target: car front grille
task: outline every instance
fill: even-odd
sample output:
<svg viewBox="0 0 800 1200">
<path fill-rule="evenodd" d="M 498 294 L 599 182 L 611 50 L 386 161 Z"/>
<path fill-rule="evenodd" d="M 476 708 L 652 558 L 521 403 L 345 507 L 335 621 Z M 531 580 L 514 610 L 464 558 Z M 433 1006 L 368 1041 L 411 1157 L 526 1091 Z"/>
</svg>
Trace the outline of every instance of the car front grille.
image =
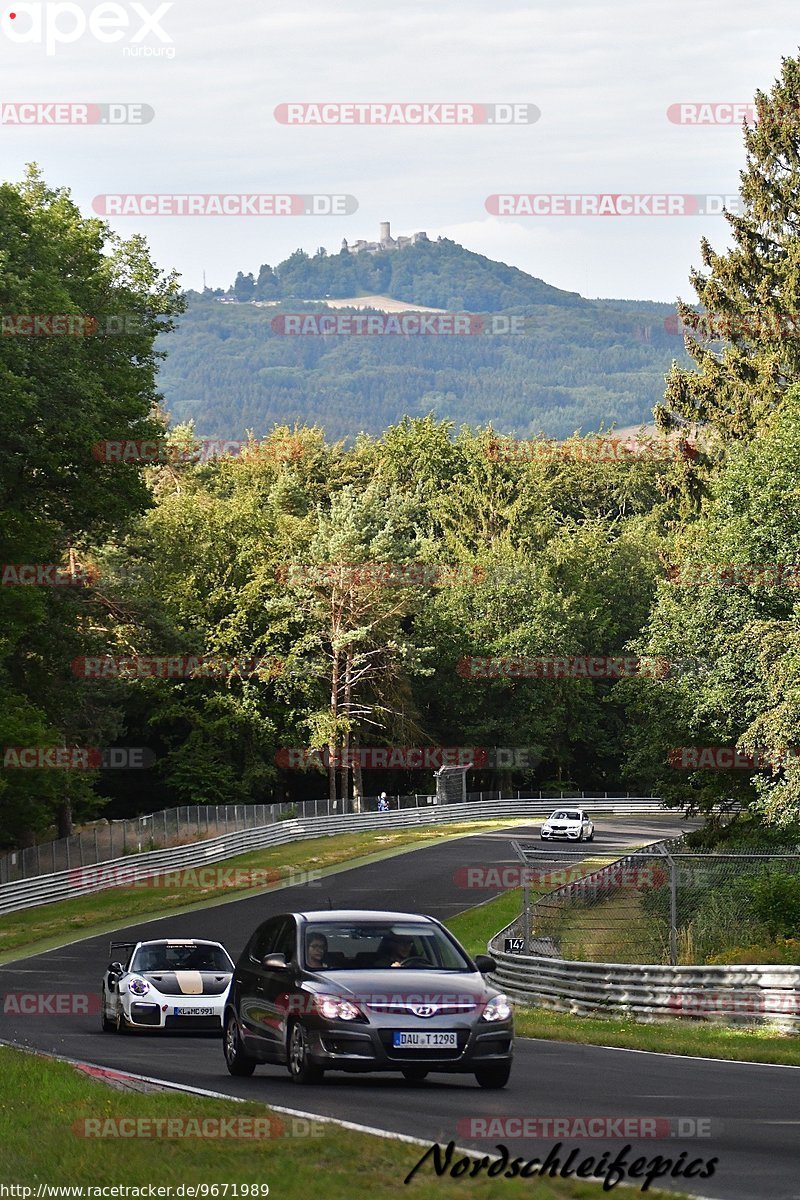
<svg viewBox="0 0 800 1200">
<path fill-rule="evenodd" d="M 133 1003 L 130 1010 L 131 1018 L 134 1023 L 151 1026 L 160 1026 L 160 1013 L 158 1005 L 141 1003 Z"/>
<path fill-rule="evenodd" d="M 411 1003 L 405 1002 L 382 1002 L 370 1003 L 366 1005 L 369 1010 L 382 1013 L 395 1013 L 420 1019 L 445 1015 L 469 1013 L 474 1012 L 476 1008 L 476 1004 L 472 1002 L 439 1002 L 431 1001 L 430 1006 L 433 1010 L 430 1014 L 426 1014 L 426 1018 L 419 1018 L 418 1014 L 414 1013 Z M 414 1004 L 415 1008 L 426 1002 L 422 1001 Z"/>
</svg>

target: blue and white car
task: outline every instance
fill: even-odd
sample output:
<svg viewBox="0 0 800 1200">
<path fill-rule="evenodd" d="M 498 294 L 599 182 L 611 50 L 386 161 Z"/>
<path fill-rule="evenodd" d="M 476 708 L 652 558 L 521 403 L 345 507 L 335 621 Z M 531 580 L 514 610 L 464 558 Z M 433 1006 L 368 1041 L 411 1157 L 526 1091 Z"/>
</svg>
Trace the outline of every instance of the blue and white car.
<svg viewBox="0 0 800 1200">
<path fill-rule="evenodd" d="M 125 1032 L 136 1029 L 222 1030 L 222 1018 L 235 964 L 219 942 L 196 939 L 164 939 L 133 943 L 111 942 L 109 965 L 103 977 L 101 989 L 101 1019 L 103 1032 Z"/>
<path fill-rule="evenodd" d="M 590 842 L 594 840 L 594 826 L 585 809 L 568 807 L 555 810 L 542 825 L 540 833 L 541 840 L 562 839 L 580 841 L 586 840 Z"/>
</svg>

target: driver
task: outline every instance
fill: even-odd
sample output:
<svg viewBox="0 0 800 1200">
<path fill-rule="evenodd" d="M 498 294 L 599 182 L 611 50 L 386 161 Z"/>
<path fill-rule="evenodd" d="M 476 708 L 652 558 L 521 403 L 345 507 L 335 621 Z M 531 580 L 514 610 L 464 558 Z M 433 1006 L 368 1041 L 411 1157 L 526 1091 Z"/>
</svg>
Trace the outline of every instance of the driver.
<svg viewBox="0 0 800 1200">
<path fill-rule="evenodd" d="M 400 967 L 404 960 L 414 955 L 414 945 L 413 938 L 395 935 L 384 939 L 382 946 L 376 957 L 375 967 Z"/>
</svg>

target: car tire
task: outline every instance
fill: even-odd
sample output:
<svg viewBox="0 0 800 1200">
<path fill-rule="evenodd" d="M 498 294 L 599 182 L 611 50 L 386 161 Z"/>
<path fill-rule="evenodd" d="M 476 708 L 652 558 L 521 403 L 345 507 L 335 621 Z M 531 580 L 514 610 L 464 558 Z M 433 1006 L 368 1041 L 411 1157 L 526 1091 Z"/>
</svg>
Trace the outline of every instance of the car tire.
<svg viewBox="0 0 800 1200">
<path fill-rule="evenodd" d="M 114 1024 L 115 1031 L 119 1034 L 127 1034 L 131 1028 L 121 1009 L 119 1009 Z"/>
<path fill-rule="evenodd" d="M 106 1014 L 105 1003 L 105 996 L 103 992 L 101 992 L 101 1028 L 103 1032 L 113 1032 L 116 1028 L 115 1022 L 110 1019 Z"/>
<path fill-rule="evenodd" d="M 511 1062 L 496 1064 L 488 1064 L 475 1070 L 475 1076 L 478 1084 L 485 1089 L 499 1089 L 504 1087 L 510 1078 L 511 1068 Z"/>
<path fill-rule="evenodd" d="M 308 1033 L 302 1021 L 296 1021 L 290 1028 L 288 1037 L 287 1060 L 287 1066 L 293 1082 L 300 1084 L 312 1084 L 321 1082 L 324 1076 L 324 1069 L 310 1061 Z"/>
<path fill-rule="evenodd" d="M 591 835 L 589 835 L 587 839 L 590 843 L 594 841 L 594 829 L 592 829 L 592 831 Z"/>
<path fill-rule="evenodd" d="M 402 1070 L 402 1075 L 407 1082 L 417 1084 L 422 1083 L 427 1077 L 429 1073 L 428 1069 L 415 1067 L 408 1067 Z"/>
<path fill-rule="evenodd" d="M 256 1059 L 244 1051 L 236 1017 L 230 1012 L 226 1014 L 223 1031 L 223 1051 L 228 1071 L 232 1076 L 243 1077 L 251 1076 L 257 1064 Z"/>
</svg>

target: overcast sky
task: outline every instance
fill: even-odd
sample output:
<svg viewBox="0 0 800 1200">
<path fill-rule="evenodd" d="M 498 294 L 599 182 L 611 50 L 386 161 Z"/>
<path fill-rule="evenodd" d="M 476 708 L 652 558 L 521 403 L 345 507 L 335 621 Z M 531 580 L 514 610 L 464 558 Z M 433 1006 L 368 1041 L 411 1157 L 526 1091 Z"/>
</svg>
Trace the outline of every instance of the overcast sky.
<svg viewBox="0 0 800 1200">
<path fill-rule="evenodd" d="M 8 101 L 138 102 L 153 106 L 156 119 L 144 126 L 0 128 L 3 178 L 18 179 L 27 161 L 38 160 L 51 184 L 67 185 L 87 215 L 95 195 L 107 193 L 255 192 L 344 193 L 357 197 L 358 212 L 341 217 L 145 217 L 112 219 L 120 233 L 144 232 L 160 265 L 179 270 L 187 287 L 228 285 L 238 269 L 257 271 L 261 262 L 277 263 L 295 248 L 339 250 L 342 237 L 375 239 L 379 220 L 391 220 L 393 233 L 442 235 L 582 295 L 667 300 L 691 296 L 687 278 L 703 234 L 722 249 L 728 228 L 720 217 L 492 217 L 484 206 L 490 193 L 733 193 L 744 161 L 739 127 L 670 124 L 665 110 L 676 101 L 751 101 L 756 88 L 767 90 L 779 72 L 781 56 L 798 53 L 800 14 L 796 0 L 592 0 L 491 0 L 401 0 L 292 0 L 291 6 L 263 0 L 226 5 L 206 0 L 176 0 L 159 22 L 171 44 L 146 31 L 141 46 L 174 50 L 174 57 L 127 57 L 122 49 L 143 23 L 130 0 L 121 1 L 132 23 L 121 44 L 103 44 L 88 32 L 49 55 L 44 41 L 21 42 L 41 6 L 2 0 L 0 24 L 1 99 Z M 285 101 L 436 101 L 527 102 L 541 109 L 541 119 L 528 125 L 444 127 L 286 126 L 275 121 L 274 108 Z M 141 0 L 140 7 L 155 12 L 161 0 Z M 86 14 L 95 0 L 80 0 Z"/>
</svg>

